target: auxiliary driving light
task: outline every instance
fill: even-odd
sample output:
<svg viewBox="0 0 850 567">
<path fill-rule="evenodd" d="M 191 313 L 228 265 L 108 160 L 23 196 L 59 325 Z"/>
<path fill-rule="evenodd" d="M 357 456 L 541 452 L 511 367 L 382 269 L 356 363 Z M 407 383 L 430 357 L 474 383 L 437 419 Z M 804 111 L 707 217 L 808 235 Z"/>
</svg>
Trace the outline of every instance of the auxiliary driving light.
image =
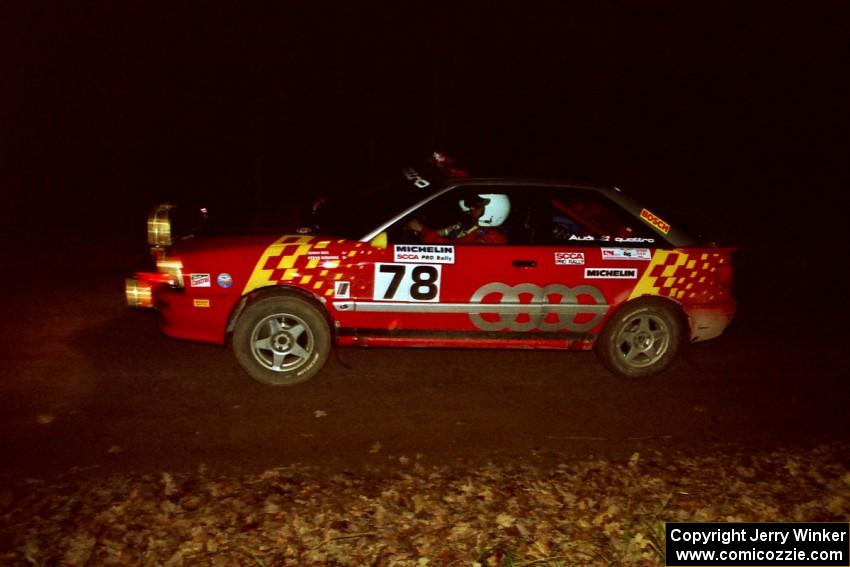
<svg viewBox="0 0 850 567">
<path fill-rule="evenodd" d="M 170 211 L 175 207 L 169 203 L 163 203 L 153 209 L 147 219 L 147 238 L 150 245 L 156 247 L 163 247 L 170 246 L 172 242 Z"/>
<path fill-rule="evenodd" d="M 145 308 L 153 307 L 152 292 L 150 285 L 140 282 L 136 279 L 125 279 L 125 291 L 127 303 L 130 307 Z"/>
</svg>

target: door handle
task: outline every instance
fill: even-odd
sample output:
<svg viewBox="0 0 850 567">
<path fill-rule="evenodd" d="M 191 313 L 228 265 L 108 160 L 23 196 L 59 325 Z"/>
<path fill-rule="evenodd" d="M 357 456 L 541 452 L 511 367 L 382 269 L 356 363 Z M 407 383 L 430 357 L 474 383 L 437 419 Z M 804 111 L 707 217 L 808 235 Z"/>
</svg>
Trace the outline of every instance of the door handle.
<svg viewBox="0 0 850 567">
<path fill-rule="evenodd" d="M 511 263 L 514 267 L 523 268 L 529 268 L 536 267 L 537 262 L 533 260 L 515 260 Z"/>
</svg>

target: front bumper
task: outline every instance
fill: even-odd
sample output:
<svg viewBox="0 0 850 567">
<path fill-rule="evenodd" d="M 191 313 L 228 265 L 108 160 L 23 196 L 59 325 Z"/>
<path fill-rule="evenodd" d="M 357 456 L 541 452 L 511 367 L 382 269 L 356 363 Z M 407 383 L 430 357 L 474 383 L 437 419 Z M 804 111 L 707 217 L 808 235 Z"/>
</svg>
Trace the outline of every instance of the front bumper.
<svg viewBox="0 0 850 567">
<path fill-rule="evenodd" d="M 136 272 L 133 278 L 125 278 L 125 294 L 127 303 L 130 307 L 139 308 L 154 308 L 154 291 L 158 287 L 171 282 L 171 277 L 160 273 Z"/>
<path fill-rule="evenodd" d="M 157 311 L 160 330 L 168 336 L 184 339 L 217 344 L 223 344 L 225 340 L 225 328 L 233 303 L 232 298 L 206 295 L 202 297 L 188 294 L 182 289 L 177 289 L 169 285 L 170 279 L 162 274 L 138 273 L 134 277 L 125 279 L 125 293 L 128 306 L 136 308 L 153 308 Z"/>
</svg>

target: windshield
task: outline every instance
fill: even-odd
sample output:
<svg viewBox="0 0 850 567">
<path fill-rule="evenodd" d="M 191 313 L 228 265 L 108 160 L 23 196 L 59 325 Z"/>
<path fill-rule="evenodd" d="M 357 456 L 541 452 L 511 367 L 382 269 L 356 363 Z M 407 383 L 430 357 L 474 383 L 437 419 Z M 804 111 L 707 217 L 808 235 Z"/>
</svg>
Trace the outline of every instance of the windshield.
<svg viewBox="0 0 850 567">
<path fill-rule="evenodd" d="M 351 193 L 328 199 L 319 205 L 314 216 L 316 229 L 321 232 L 340 236 L 349 239 L 358 240 L 405 210 L 431 196 L 442 187 L 438 179 L 430 175 L 422 168 L 405 168 L 400 176 L 374 189 L 359 193 Z"/>
</svg>

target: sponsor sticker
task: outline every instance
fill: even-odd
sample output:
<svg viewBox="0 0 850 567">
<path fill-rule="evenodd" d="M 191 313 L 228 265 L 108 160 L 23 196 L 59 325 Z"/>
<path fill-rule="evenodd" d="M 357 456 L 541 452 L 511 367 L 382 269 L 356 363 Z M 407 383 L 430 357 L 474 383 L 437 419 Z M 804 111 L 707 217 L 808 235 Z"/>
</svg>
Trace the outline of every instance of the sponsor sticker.
<svg viewBox="0 0 850 567">
<path fill-rule="evenodd" d="M 585 261 L 584 252 L 555 252 L 554 255 L 555 261 L 555 265 L 584 265 Z"/>
<path fill-rule="evenodd" d="M 350 298 L 350 281 L 334 281 L 334 297 L 336 298 L 345 299 Z"/>
<path fill-rule="evenodd" d="M 454 264 L 455 258 L 455 253 L 454 246 L 450 245 L 394 245 L 394 261 L 400 263 L 419 263 L 442 264 Z"/>
<path fill-rule="evenodd" d="M 583 242 L 594 242 L 596 241 L 608 243 L 612 242 L 626 244 L 650 244 L 655 242 L 655 238 L 633 237 L 612 237 L 609 235 L 603 235 L 596 237 L 590 235 L 584 236 L 571 235 L 568 239 L 570 241 Z"/>
<path fill-rule="evenodd" d="M 601 268 L 585 268 L 585 272 L 584 275 L 586 279 L 637 279 L 638 270 L 633 268 L 615 268 L 611 269 Z"/>
<path fill-rule="evenodd" d="M 230 288 L 233 282 L 231 275 L 227 273 L 220 273 L 217 277 L 216 281 L 219 286 L 223 288 Z"/>
<path fill-rule="evenodd" d="M 650 249 L 644 248 L 601 248 L 601 256 L 603 260 L 651 260 L 651 253 Z"/>
<path fill-rule="evenodd" d="M 646 209 L 642 209 L 640 215 L 641 219 L 651 225 L 656 229 L 661 232 L 665 234 L 669 233 L 670 227 L 669 223 L 665 222 L 657 216 Z"/>
<path fill-rule="evenodd" d="M 190 287 L 211 287 L 211 277 L 209 273 L 189 273 L 190 279 Z"/>
<path fill-rule="evenodd" d="M 655 238 L 631 237 L 616 237 L 612 240 L 617 243 L 633 244 L 638 243 L 655 243 Z M 606 238 L 605 241 L 610 241 L 610 239 Z"/>
<path fill-rule="evenodd" d="M 210 307 L 210 301 L 207 299 L 194 299 L 193 302 L 193 306 L 196 307 L 206 308 Z"/>
<path fill-rule="evenodd" d="M 418 188 L 425 188 L 429 186 L 430 182 L 426 179 L 422 177 L 417 171 L 412 168 L 406 168 L 402 170 L 402 172 L 406 179 L 412 181 L 414 185 Z"/>
</svg>

